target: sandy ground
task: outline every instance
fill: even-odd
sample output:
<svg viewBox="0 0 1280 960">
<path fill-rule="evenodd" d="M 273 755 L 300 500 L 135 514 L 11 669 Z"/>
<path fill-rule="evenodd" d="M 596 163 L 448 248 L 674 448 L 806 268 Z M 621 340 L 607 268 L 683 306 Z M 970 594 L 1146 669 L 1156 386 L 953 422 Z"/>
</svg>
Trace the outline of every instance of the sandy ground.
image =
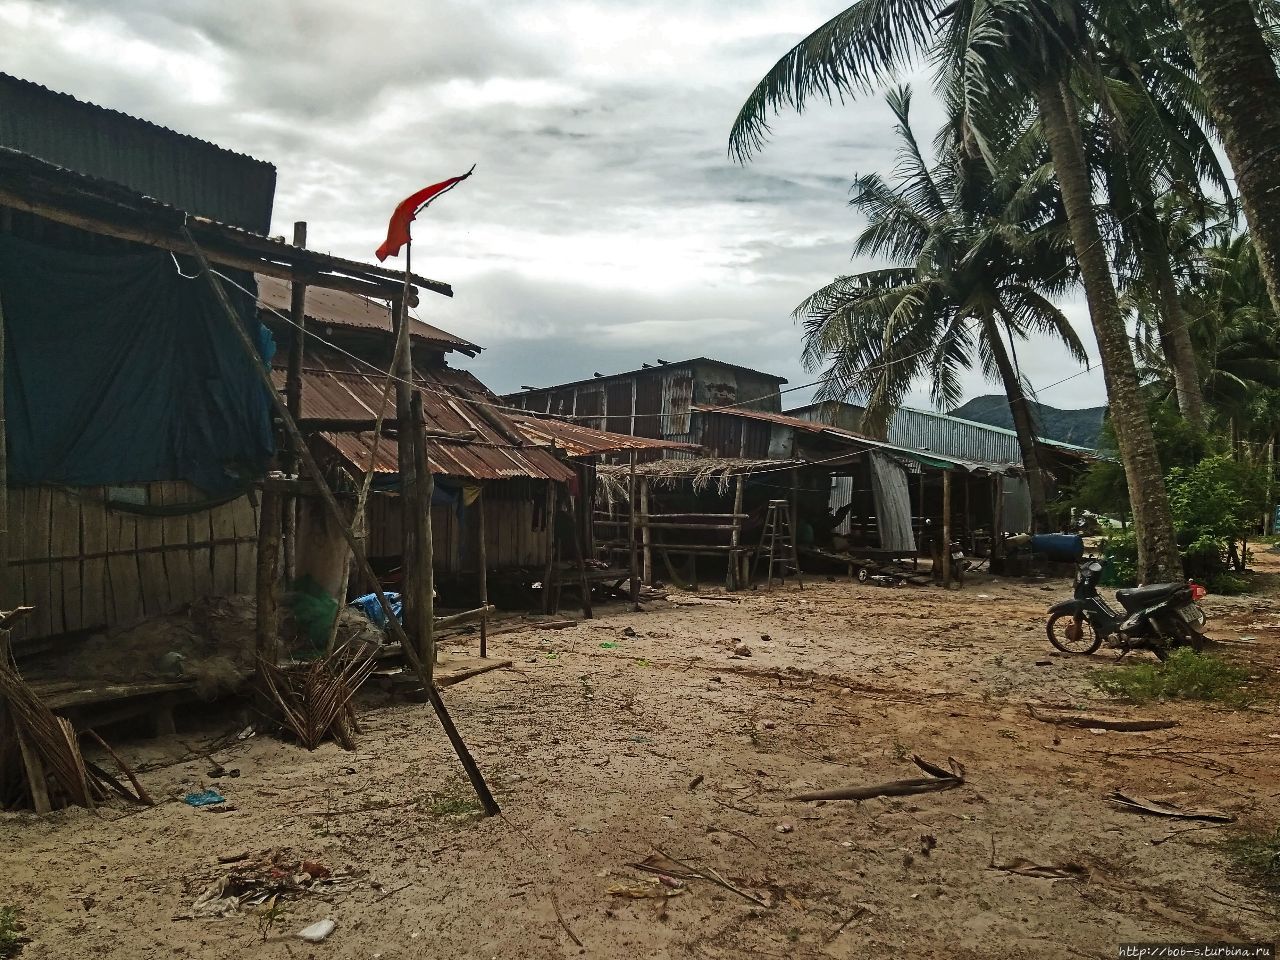
<svg viewBox="0 0 1280 960">
<path fill-rule="evenodd" d="M 1043 634 L 1045 608 L 1067 594 L 1066 582 L 1010 584 L 981 579 L 950 595 L 934 587 L 889 589 L 815 578 L 804 586 L 632 612 L 616 607 L 576 629 L 495 636 L 490 653 L 516 664 L 449 689 L 447 701 L 504 809 L 499 819 L 469 814 L 467 783 L 428 707 L 371 692 L 362 705 L 364 733 L 354 754 L 329 745 L 312 754 L 260 735 L 215 751 L 215 759 L 241 776 L 211 781 L 208 759 L 179 760 L 239 726 L 236 717 L 192 711 L 174 739 L 120 744 L 162 805 L 139 812 L 111 810 L 0 818 L 0 903 L 21 906 L 31 935 L 23 959 L 98 956 L 223 958 L 578 957 L 1114 957 L 1119 941 L 1275 940 L 1280 930 L 1273 908 L 1235 880 L 1219 846 L 1225 830 L 1122 811 L 1104 799 L 1114 787 L 1233 812 L 1243 825 L 1275 827 L 1280 806 L 1280 734 L 1274 700 L 1246 711 L 1177 703 L 1134 708 L 1107 700 L 1088 683 L 1091 674 L 1115 668 L 1114 651 L 1078 659 L 1054 654 Z M 222 918 L 191 918 L 195 898 L 232 869 L 218 859 L 266 850 L 292 861 L 317 861 L 349 879 L 282 902 L 269 925 L 257 909 Z M 1255 664 L 1259 685 L 1273 685 L 1280 652 L 1280 589 L 1267 596 L 1210 602 L 1213 629 L 1226 654 Z M 795 792 L 916 777 L 913 752 L 942 765 L 952 756 L 967 767 L 967 784 L 946 792 L 862 802 L 797 802 Z M 1175 728 L 1141 734 L 1049 726 L 1028 716 L 1028 702 L 1179 721 Z M 729 886 L 694 879 L 669 898 L 628 899 L 609 890 L 672 891 L 630 866 L 656 851 L 714 870 Z M 991 867 L 993 861 L 1083 866 L 1088 882 L 1042 880 Z M 191 809 L 176 798 L 216 784 L 234 810 Z M 325 917 L 337 922 L 332 936 L 317 946 L 297 939 L 298 930 Z M 1280 572 L 1280 554 L 1259 561 Z"/>
</svg>

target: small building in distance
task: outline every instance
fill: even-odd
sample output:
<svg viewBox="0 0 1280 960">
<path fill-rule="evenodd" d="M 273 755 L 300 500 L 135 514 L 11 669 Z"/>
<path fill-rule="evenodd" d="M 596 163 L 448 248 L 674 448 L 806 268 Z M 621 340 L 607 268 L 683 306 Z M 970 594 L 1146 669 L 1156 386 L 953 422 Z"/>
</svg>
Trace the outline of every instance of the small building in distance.
<svg viewBox="0 0 1280 960">
<path fill-rule="evenodd" d="M 628 435 L 702 446 L 711 456 L 762 459 L 768 456 L 767 449 L 746 449 L 752 443 L 739 422 L 723 421 L 701 415 L 695 408 L 724 406 L 775 413 L 781 413 L 781 387 L 788 382 L 785 378 L 722 361 L 701 357 L 683 361 L 643 366 L 639 369 L 510 394 L 504 398 L 507 404 L 533 413 L 565 418 L 592 428 Z M 687 458 L 693 455 L 683 450 L 640 450 L 636 459 Z"/>
<path fill-rule="evenodd" d="M 930 411 L 903 407 L 894 412 L 886 437 L 888 443 L 922 452 L 987 464 L 1022 465 L 1021 449 L 1015 431 Z M 1097 456 L 1097 450 L 1040 437 L 1046 454 L 1046 467 L 1059 488 L 1073 481 L 1084 467 Z M 860 430 L 865 408 L 856 404 L 830 401 L 811 404 L 788 411 L 790 416 L 856 432 Z M 1030 500 L 1026 479 L 1021 476 L 1005 476 L 1003 523 L 1006 532 L 1023 532 L 1030 527 Z"/>
</svg>

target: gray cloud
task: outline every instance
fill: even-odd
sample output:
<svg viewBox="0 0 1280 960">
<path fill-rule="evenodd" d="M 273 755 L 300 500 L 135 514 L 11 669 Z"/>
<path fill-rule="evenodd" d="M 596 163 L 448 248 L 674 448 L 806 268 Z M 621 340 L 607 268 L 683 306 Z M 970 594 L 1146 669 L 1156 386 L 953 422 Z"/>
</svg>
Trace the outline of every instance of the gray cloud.
<svg viewBox="0 0 1280 960">
<path fill-rule="evenodd" d="M 0 28 L 24 41 L 7 45 L 6 70 L 271 161 L 279 168 L 275 232 L 305 218 L 313 247 L 368 260 L 395 203 L 414 188 L 478 164 L 477 175 L 416 223 L 415 269 L 454 282 L 457 299 L 424 302 L 422 316 L 490 348 L 469 365 L 497 390 L 633 367 L 658 355 L 713 355 L 802 381 L 799 330 L 788 315 L 797 302 L 832 276 L 850 271 L 849 250 L 860 223 L 845 205 L 854 174 L 892 168 L 894 149 L 889 111 L 875 99 L 778 118 L 771 145 L 745 167 L 726 157 L 727 131 L 745 95 L 779 55 L 833 12 L 827 0 L 801 0 L 780 11 L 765 0 L 651 0 L 511 0 L 376 4 L 331 0 L 256 3 L 207 0 L 0 0 Z M 1020 354 L 1033 382 L 1049 383 L 1073 372 L 1058 348 L 1031 343 Z M 1083 376 L 1045 395 L 1049 402 L 1097 403 L 1100 378 Z M 923 129 L 935 123 L 937 107 L 921 95 L 917 110 Z M 975 377 L 972 392 L 990 390 Z"/>
</svg>

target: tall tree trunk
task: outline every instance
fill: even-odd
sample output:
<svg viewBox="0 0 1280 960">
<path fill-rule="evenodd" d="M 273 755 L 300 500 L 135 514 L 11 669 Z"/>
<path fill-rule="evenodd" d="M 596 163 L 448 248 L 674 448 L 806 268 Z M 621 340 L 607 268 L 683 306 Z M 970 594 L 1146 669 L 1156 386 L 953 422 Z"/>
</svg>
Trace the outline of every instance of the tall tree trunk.
<svg viewBox="0 0 1280 960">
<path fill-rule="evenodd" d="M 1050 526 L 1047 504 L 1047 488 L 1033 416 L 1020 378 L 1005 347 L 999 326 L 991 315 L 983 318 L 986 335 L 1007 396 L 1027 478 L 1031 508 L 1032 533 L 1049 533 Z"/>
<path fill-rule="evenodd" d="M 1038 91 L 1039 106 L 1067 216 L 1098 345 L 1118 447 L 1128 483 L 1136 533 L 1140 580 L 1148 583 L 1182 578 L 1182 572 L 1170 507 L 1147 410 L 1140 392 L 1137 372 L 1099 226 L 1079 129 L 1068 111 L 1068 90 L 1054 82 L 1045 82 Z"/>
<path fill-rule="evenodd" d="M 1255 15 L 1254 0 L 1172 0 L 1189 42 L 1204 94 L 1223 140 L 1224 147 L 1231 164 L 1273 307 L 1280 313 L 1280 189 L 1280 173 L 1280 77 Z"/>
<path fill-rule="evenodd" d="M 1157 295 L 1160 339 L 1173 376 L 1179 411 L 1195 430 L 1202 433 L 1205 429 L 1203 396 L 1195 353 L 1171 263 L 1171 256 L 1166 238 L 1156 210 L 1151 205 L 1144 205 L 1136 219 L 1143 251 L 1143 267 Z"/>
</svg>

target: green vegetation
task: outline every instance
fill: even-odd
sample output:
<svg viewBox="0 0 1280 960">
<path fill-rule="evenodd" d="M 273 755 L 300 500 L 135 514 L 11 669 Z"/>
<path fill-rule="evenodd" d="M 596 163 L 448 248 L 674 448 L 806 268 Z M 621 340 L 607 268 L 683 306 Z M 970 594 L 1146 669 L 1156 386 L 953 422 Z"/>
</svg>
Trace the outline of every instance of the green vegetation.
<svg viewBox="0 0 1280 960">
<path fill-rule="evenodd" d="M 11 958 L 17 956 L 25 940 L 22 934 L 24 926 L 21 920 L 21 912 L 16 907 L 10 906 L 0 907 L 0 958 Z"/>
<path fill-rule="evenodd" d="M 1158 700 L 1184 699 L 1214 702 L 1238 707 L 1247 705 L 1251 698 L 1243 686 L 1249 677 L 1249 672 L 1216 656 L 1196 653 L 1188 648 L 1175 650 L 1165 663 L 1140 663 L 1093 675 L 1092 682 L 1102 691 L 1140 703 Z"/>
<path fill-rule="evenodd" d="M 1236 833 L 1224 841 L 1222 845 L 1242 879 L 1262 889 L 1280 901 L 1280 827 L 1269 833 L 1254 831 Z"/>
<path fill-rule="evenodd" d="M 428 808 L 433 817 L 457 817 L 468 816 L 480 813 L 483 809 L 473 796 L 436 795 Z"/>
<path fill-rule="evenodd" d="M 1096 449 L 1101 441 L 1102 427 L 1106 412 L 1105 406 L 1083 409 L 1062 409 L 1040 402 L 1031 402 L 1032 414 L 1038 426 L 1038 433 L 1042 438 Z M 951 416 L 1012 430 L 1014 426 L 1011 409 L 1007 397 L 1000 395 L 985 395 L 971 399 L 961 406 L 951 411 Z"/>
</svg>

